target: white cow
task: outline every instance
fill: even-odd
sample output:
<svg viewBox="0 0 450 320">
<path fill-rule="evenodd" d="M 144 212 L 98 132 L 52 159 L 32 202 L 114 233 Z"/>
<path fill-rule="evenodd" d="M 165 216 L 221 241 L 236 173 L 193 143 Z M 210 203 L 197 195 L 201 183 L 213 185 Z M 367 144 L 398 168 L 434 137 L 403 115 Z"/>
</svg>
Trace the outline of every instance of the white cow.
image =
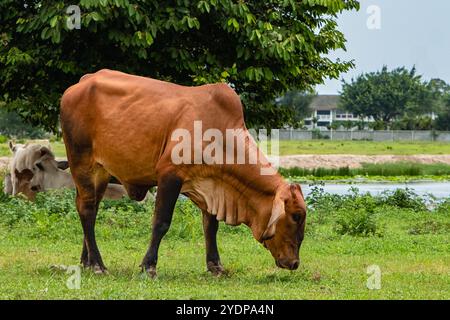
<svg viewBox="0 0 450 320">
<path fill-rule="evenodd" d="M 11 194 L 15 196 L 19 193 L 25 194 L 28 199 L 33 200 L 30 194 L 54 189 L 67 188 L 75 188 L 71 173 L 63 171 L 69 167 L 67 161 L 57 161 L 53 153 L 48 147 L 37 144 L 17 145 L 10 144 L 10 148 L 14 155 L 10 166 L 11 188 Z M 122 185 L 109 183 L 104 197 L 111 199 L 119 199 L 126 195 L 126 192 Z M 7 178 L 5 178 L 5 192 L 6 188 Z"/>
</svg>

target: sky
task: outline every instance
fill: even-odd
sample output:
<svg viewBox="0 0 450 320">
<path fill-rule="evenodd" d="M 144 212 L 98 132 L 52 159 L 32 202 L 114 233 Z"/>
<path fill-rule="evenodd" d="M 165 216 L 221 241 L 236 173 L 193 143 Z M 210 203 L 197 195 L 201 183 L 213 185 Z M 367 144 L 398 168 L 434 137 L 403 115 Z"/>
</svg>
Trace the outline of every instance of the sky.
<svg viewBox="0 0 450 320">
<path fill-rule="evenodd" d="M 403 65 L 409 69 L 415 65 L 418 73 L 426 80 L 434 78 L 441 78 L 450 84 L 450 0 L 360 0 L 361 7 L 358 12 L 354 11 L 346 12 L 339 16 L 338 21 L 339 30 L 343 32 L 347 40 L 347 52 L 340 50 L 332 53 L 329 57 L 333 59 L 354 60 L 356 67 L 340 77 L 348 81 L 362 73 L 380 70 L 386 64 L 390 70 Z M 316 87 L 318 94 L 337 94 L 341 89 L 341 80 L 326 80 L 324 84 Z"/>
</svg>

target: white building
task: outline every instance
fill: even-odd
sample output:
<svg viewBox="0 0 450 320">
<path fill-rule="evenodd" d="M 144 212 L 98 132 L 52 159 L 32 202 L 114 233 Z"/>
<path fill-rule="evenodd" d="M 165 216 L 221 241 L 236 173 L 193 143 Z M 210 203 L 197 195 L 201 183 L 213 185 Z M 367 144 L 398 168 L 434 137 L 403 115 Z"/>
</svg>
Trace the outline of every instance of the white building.
<svg viewBox="0 0 450 320">
<path fill-rule="evenodd" d="M 338 109 L 339 95 L 318 95 L 312 100 L 310 107 L 313 111 L 311 117 L 305 119 L 305 125 L 308 129 L 312 129 L 316 128 L 322 130 L 328 130 L 328 127 L 335 121 L 360 121 L 361 119 L 351 113 Z M 367 118 L 363 121 L 370 122 L 374 120 Z M 313 121 L 316 120 L 316 123 Z"/>
</svg>

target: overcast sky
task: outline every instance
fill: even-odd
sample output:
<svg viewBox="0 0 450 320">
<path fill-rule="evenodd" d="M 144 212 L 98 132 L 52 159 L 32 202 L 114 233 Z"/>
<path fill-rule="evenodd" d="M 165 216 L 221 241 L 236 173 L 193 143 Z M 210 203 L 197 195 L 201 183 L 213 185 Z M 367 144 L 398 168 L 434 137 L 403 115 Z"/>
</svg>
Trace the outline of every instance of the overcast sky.
<svg viewBox="0 0 450 320">
<path fill-rule="evenodd" d="M 339 58 L 347 60 L 354 59 L 356 67 L 340 77 L 348 81 L 361 73 L 379 70 L 383 65 L 387 65 L 390 69 L 401 66 L 411 67 L 415 65 L 419 74 L 423 75 L 424 79 L 441 78 L 450 84 L 450 0 L 360 0 L 361 8 L 359 12 L 351 11 L 340 16 L 338 20 L 339 29 L 343 32 L 347 40 L 347 53 L 341 50 L 331 54 L 331 58 Z M 320 85 L 316 89 L 319 94 L 337 94 L 341 89 L 341 80 L 327 80 L 324 85 Z M 380 20 L 378 25 L 377 15 L 378 7 Z M 371 28 L 367 26 L 368 20 Z"/>
</svg>

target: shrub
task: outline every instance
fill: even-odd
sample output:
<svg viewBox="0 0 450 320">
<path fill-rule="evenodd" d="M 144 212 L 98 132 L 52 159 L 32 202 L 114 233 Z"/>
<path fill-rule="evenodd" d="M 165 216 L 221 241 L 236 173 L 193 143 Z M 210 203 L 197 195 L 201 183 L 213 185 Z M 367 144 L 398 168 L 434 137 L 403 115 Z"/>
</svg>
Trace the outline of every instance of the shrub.
<svg viewBox="0 0 450 320">
<path fill-rule="evenodd" d="M 345 208 L 338 211 L 337 218 L 335 222 L 335 231 L 339 234 L 343 235 L 347 234 L 353 236 L 369 236 L 377 234 L 378 228 L 375 217 L 374 218 L 374 213 L 369 210 L 363 208 L 359 208 L 355 210 L 349 208 Z"/>
<path fill-rule="evenodd" d="M 427 209 L 425 199 L 417 195 L 413 190 L 409 188 L 403 189 L 397 189 L 394 191 L 386 191 L 382 193 L 379 199 L 379 203 L 400 208 L 414 209 L 418 211 L 426 211 Z"/>
<path fill-rule="evenodd" d="M 443 222 L 430 219 L 425 219 L 427 220 L 418 222 L 408 230 L 408 233 L 412 235 L 435 234 L 446 234 L 450 233 L 450 222 Z"/>
<path fill-rule="evenodd" d="M 440 203 L 436 209 L 437 212 L 441 214 L 448 215 L 450 215 L 450 198 Z"/>
<path fill-rule="evenodd" d="M 344 201 L 344 197 L 339 196 L 334 194 L 326 193 L 323 188 L 323 183 L 313 184 L 310 193 L 306 199 L 310 214 L 314 216 L 317 223 L 324 223 L 327 219 L 331 215 L 342 206 L 342 202 Z"/>
</svg>

